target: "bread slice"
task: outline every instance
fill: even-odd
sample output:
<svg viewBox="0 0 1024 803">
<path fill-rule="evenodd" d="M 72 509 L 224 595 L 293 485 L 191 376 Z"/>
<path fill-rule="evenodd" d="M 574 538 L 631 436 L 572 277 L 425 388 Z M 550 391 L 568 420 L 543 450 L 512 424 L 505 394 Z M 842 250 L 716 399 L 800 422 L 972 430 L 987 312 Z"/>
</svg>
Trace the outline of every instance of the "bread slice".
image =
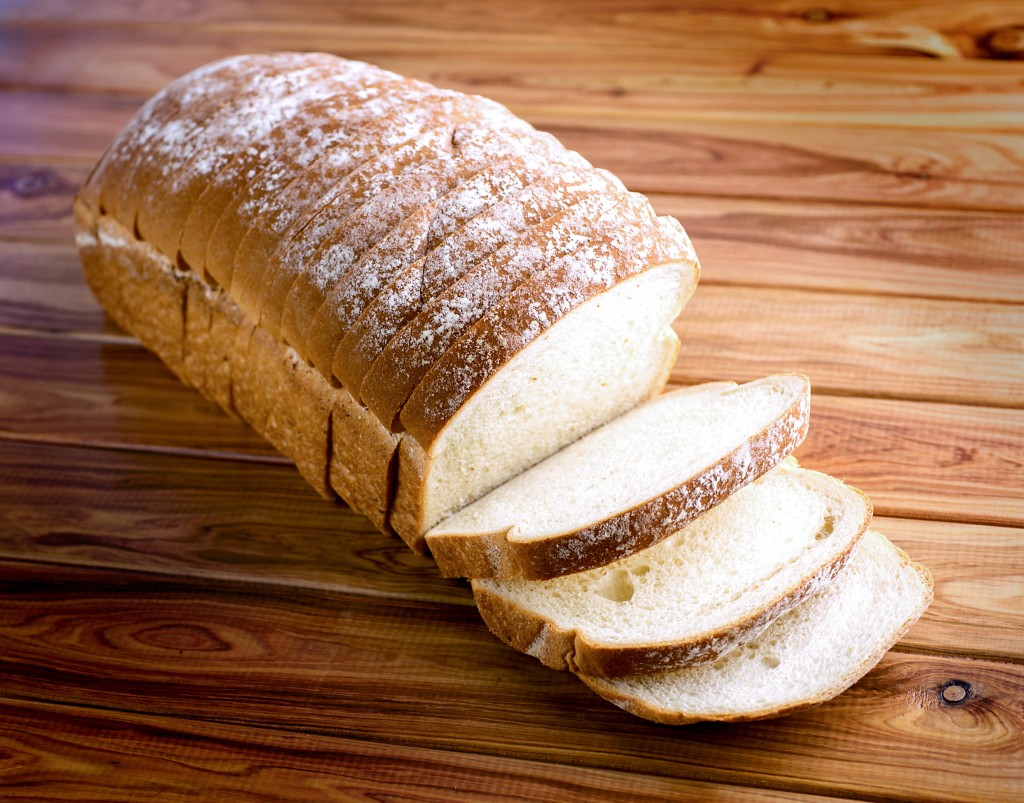
<svg viewBox="0 0 1024 803">
<path fill-rule="evenodd" d="M 589 296 L 649 267 L 669 262 L 688 263 L 692 274 L 691 288 L 696 286 L 697 265 L 688 238 L 666 236 L 646 198 L 630 192 L 612 206 L 595 196 L 536 230 L 537 236 L 508 257 L 486 260 L 425 306 L 421 313 L 390 341 L 365 374 L 358 395 L 386 425 L 395 430 L 403 405 L 424 378 L 457 342 L 484 318 L 494 321 L 487 329 L 489 342 L 525 346 Z M 461 386 L 460 369 L 478 364 L 483 381 L 506 361 L 466 359 L 459 357 L 452 368 L 436 369 Z M 553 303 L 544 303 L 543 292 L 530 294 L 517 308 L 508 298 L 521 299 L 518 289 L 525 284 L 545 288 L 557 287 Z M 583 281 L 596 292 L 571 295 L 566 291 Z M 490 333 L 505 324 L 509 335 L 489 338 Z M 548 282 L 547 275 L 559 273 L 559 282 Z M 510 347 L 508 358 L 517 352 Z"/>
<path fill-rule="evenodd" d="M 801 469 L 790 458 L 674 534 L 651 547 L 607 566 L 545 581 L 474 579 L 473 590 L 480 612 L 491 631 L 502 640 L 553 668 L 609 677 L 671 669 L 713 660 L 760 632 L 769 623 L 836 577 L 870 522 L 872 508 L 865 495 L 824 474 Z"/>
<path fill-rule="evenodd" d="M 868 531 L 846 567 L 835 581 L 767 627 L 759 636 L 711 663 L 663 672 L 612 679 L 582 675 L 584 682 L 600 695 L 632 714 L 662 723 L 678 725 L 702 720 L 741 721 L 777 716 L 826 701 L 844 691 L 869 671 L 924 612 L 933 598 L 932 581 L 926 569 L 914 563 L 880 534 Z"/>
<path fill-rule="evenodd" d="M 398 482 L 391 522 L 395 530 L 416 549 L 425 549 L 424 534 L 441 520 L 579 438 L 662 391 L 678 352 L 679 341 L 671 326 L 692 289 L 688 272 L 680 276 L 679 266 L 671 263 L 645 271 L 569 312 L 490 377 L 452 416 L 431 441 L 424 444 L 411 436 L 403 439 L 398 464 Z"/>
<path fill-rule="evenodd" d="M 663 395 L 639 406 L 517 476 L 432 528 L 426 535 L 427 544 L 444 576 L 546 579 L 606 565 L 661 541 L 784 459 L 800 443 L 807 431 L 809 411 L 809 381 L 800 375 L 776 375 L 737 387 L 729 383 L 714 383 Z"/>
</svg>

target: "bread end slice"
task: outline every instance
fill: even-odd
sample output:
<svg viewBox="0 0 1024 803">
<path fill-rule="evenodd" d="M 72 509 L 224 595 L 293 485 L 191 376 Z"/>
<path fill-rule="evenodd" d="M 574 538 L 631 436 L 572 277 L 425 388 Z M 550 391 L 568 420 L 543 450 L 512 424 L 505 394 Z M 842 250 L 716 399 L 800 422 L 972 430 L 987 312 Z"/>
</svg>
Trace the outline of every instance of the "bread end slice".
<svg viewBox="0 0 1024 803">
<path fill-rule="evenodd" d="M 849 688 L 874 667 L 931 604 L 934 586 L 928 570 L 912 561 L 882 535 L 868 531 L 848 565 L 836 581 L 774 622 L 763 633 L 715 662 L 666 672 L 612 679 L 581 675 L 581 679 L 601 696 L 634 715 L 665 724 L 680 725 L 700 721 L 747 721 L 783 715 L 825 702 Z"/>
</svg>

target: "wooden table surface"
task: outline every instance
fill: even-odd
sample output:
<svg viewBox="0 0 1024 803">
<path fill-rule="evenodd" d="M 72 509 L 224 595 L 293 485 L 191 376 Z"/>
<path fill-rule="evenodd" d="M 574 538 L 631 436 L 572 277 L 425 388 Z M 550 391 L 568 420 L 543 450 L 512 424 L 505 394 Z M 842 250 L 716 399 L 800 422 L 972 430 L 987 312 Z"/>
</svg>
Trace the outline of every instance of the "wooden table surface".
<svg viewBox="0 0 1024 803">
<path fill-rule="evenodd" d="M 874 0 L 673 2 L 484 0 L 355 2 L 243 0 L 143 3 L 126 0 L 6 0 L 0 11 L 0 799 L 99 800 L 816 799 L 1007 801 L 1024 797 L 1024 93 L 1024 5 L 1017 0 Z M 71 197 L 105 146 L 146 97 L 180 73 L 223 55 L 265 49 L 324 49 L 497 100 L 621 177 L 687 226 L 705 266 L 701 287 L 677 324 L 683 343 L 673 382 L 752 378 L 776 371 L 806 371 L 814 385 L 811 431 L 798 458 L 863 488 L 876 503 L 876 526 L 932 570 L 937 586 L 933 607 L 864 680 L 829 704 L 771 722 L 674 728 L 650 724 L 601 701 L 570 675 L 549 671 L 488 635 L 464 582 L 440 580 L 433 566 L 341 506 L 322 500 L 257 436 L 184 387 L 154 358 L 107 320 L 83 284 L 71 233 Z M 940 691 L 952 681 L 969 689 L 964 700 L 949 704 Z"/>
</svg>

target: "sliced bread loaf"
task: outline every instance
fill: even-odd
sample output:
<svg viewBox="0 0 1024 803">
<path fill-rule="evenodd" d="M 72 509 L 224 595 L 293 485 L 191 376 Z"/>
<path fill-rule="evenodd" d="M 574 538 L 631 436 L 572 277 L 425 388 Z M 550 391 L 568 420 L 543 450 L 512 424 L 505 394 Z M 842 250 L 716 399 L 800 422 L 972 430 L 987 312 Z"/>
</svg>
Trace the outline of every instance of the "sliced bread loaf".
<svg viewBox="0 0 1024 803">
<path fill-rule="evenodd" d="M 444 576 L 545 579 L 606 565 L 661 541 L 784 459 L 805 437 L 809 415 L 809 382 L 805 376 L 780 374 L 743 385 L 714 383 L 662 395 L 626 413 L 517 476 L 443 521 L 426 533 L 426 541 Z"/>
<path fill-rule="evenodd" d="M 836 580 L 770 625 L 759 636 L 711 663 L 663 672 L 612 679 L 580 676 L 595 692 L 633 714 L 665 724 L 682 724 L 702 720 L 741 721 L 777 716 L 826 701 L 848 688 L 875 666 L 889 648 L 899 640 L 930 604 L 933 595 L 931 575 L 878 533 L 868 532 Z"/>
<path fill-rule="evenodd" d="M 669 669 L 713 660 L 749 638 L 836 576 L 869 524 L 872 509 L 865 495 L 826 475 L 797 467 L 791 458 L 662 542 L 608 566 L 545 581 L 474 579 L 473 591 L 485 623 L 500 639 L 553 668 L 611 677 Z"/>
</svg>

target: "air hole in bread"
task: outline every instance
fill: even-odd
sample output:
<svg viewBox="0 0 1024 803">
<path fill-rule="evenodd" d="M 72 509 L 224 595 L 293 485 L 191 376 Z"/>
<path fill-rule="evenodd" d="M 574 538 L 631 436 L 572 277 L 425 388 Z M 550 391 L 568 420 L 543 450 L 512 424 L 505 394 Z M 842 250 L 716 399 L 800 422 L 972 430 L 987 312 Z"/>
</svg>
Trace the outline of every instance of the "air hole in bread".
<svg viewBox="0 0 1024 803">
<path fill-rule="evenodd" d="M 640 576 L 644 575 L 650 571 L 650 565 L 642 564 L 635 567 L 631 570 L 634 575 Z"/>
<path fill-rule="evenodd" d="M 762 656 L 762 663 L 767 667 L 771 669 L 777 668 L 781 662 L 777 655 L 772 654 Z"/>
<path fill-rule="evenodd" d="M 816 536 L 816 540 L 820 541 L 829 537 L 834 533 L 835 523 L 835 516 L 831 515 L 825 515 L 823 523 Z"/>
<path fill-rule="evenodd" d="M 625 602 L 631 599 L 634 591 L 634 587 L 627 571 L 623 569 L 615 569 L 604 576 L 593 588 L 596 593 L 614 602 Z"/>
<path fill-rule="evenodd" d="M 138 222 L 139 218 L 137 214 L 134 219 L 132 229 L 134 238 L 140 242 L 145 241 L 140 231 Z"/>
</svg>

